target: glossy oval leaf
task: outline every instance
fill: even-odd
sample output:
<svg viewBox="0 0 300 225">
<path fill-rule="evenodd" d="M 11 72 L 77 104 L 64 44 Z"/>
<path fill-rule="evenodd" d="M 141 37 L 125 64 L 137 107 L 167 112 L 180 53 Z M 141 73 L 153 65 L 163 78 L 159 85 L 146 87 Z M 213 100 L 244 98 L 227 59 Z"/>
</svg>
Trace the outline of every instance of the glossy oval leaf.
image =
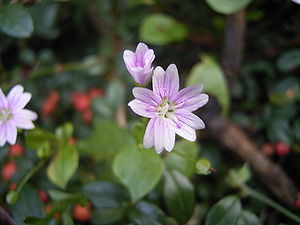
<svg viewBox="0 0 300 225">
<path fill-rule="evenodd" d="M 246 210 L 242 210 L 242 213 L 241 211 L 240 217 L 237 223 L 237 225 L 262 225 L 262 224 L 256 215 L 251 212 Z"/>
<path fill-rule="evenodd" d="M 6 6 L 1 8 L 0 11 L 0 31 L 10 36 L 20 38 L 29 38 L 33 31 L 33 22 L 31 16 L 27 10 L 27 9 L 22 6 L 23 5 L 15 4 L 7 4 Z"/>
<path fill-rule="evenodd" d="M 142 21 L 139 31 L 140 39 L 145 42 L 151 44 L 160 45 L 164 45 L 170 43 L 184 40 L 187 36 L 188 35 L 188 31 L 187 27 L 183 24 L 176 21 L 176 20 L 169 16 L 162 14 L 152 14 L 148 16 Z"/>
<path fill-rule="evenodd" d="M 232 14 L 247 6 L 252 0 L 206 0 L 207 4 L 215 11 L 219 13 L 227 15 Z"/>
<path fill-rule="evenodd" d="M 174 170 L 165 172 L 164 177 L 165 179 L 163 191 L 164 197 L 164 201 L 167 207 L 169 212 L 180 224 L 184 224 L 190 219 L 192 215 L 194 210 L 195 202 L 194 188 L 192 184 L 187 177 L 183 175 L 179 172 Z"/>
<path fill-rule="evenodd" d="M 153 189 L 158 182 L 162 174 L 162 168 L 163 168 L 161 159 L 159 155 L 157 155 L 153 149 L 139 149 L 135 146 L 131 146 L 126 148 L 117 155 L 114 160 L 113 165 L 113 172 L 128 189 L 130 193 L 132 200 L 136 201 L 141 198 Z"/>
<path fill-rule="evenodd" d="M 79 158 L 77 150 L 75 146 L 66 146 L 61 149 L 60 149 L 56 155 L 52 160 L 49 165 L 47 169 L 47 174 L 50 180 L 55 184 L 60 187 L 64 189 L 67 183 L 75 172 L 78 166 L 78 162 Z"/>
<path fill-rule="evenodd" d="M 288 72 L 293 70 L 299 67 L 300 65 L 300 49 L 294 49 L 283 53 L 279 58 L 276 63 L 279 70 L 283 72 Z"/>
<path fill-rule="evenodd" d="M 241 205 L 240 201 L 237 197 L 233 196 L 227 196 L 218 202 L 209 210 L 205 223 L 205 225 L 236 225 L 237 222 L 240 216 L 241 210 Z"/>
<path fill-rule="evenodd" d="M 197 158 L 198 152 L 198 146 L 196 142 L 192 142 L 185 140 L 181 139 L 183 140 L 178 141 L 173 149 L 171 154 L 169 154 L 165 157 L 165 161 L 168 168 L 177 170 L 186 176 L 190 176 L 193 175 L 195 164 Z"/>
<path fill-rule="evenodd" d="M 212 58 L 208 56 L 201 56 L 202 62 L 198 63 L 194 65 L 188 77 L 186 84 L 188 86 L 198 83 L 204 83 L 204 92 L 215 96 L 221 105 L 224 114 L 228 113 L 230 102 L 230 98 L 227 84 L 224 73 L 218 63 Z"/>
</svg>

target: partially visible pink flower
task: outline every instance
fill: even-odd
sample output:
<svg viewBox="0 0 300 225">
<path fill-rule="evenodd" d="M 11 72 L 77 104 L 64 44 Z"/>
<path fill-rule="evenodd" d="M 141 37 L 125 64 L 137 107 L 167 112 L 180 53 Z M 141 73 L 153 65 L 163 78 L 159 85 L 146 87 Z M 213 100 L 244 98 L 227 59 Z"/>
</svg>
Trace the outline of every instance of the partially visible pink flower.
<svg viewBox="0 0 300 225">
<path fill-rule="evenodd" d="M 0 146 L 3 146 L 7 142 L 12 145 L 16 143 L 17 133 L 17 128 L 28 129 L 33 129 L 35 125 L 31 122 L 37 119 L 37 115 L 35 112 L 25 109 L 24 108 L 31 98 L 31 93 L 24 92 L 24 88 L 20 85 L 13 86 L 6 98 L 0 87 Z"/>
<path fill-rule="evenodd" d="M 154 146 L 157 153 L 161 153 L 165 149 L 170 152 L 173 148 L 175 143 L 175 134 L 176 134 L 190 141 L 196 141 L 196 134 L 195 130 L 205 128 L 204 122 L 198 117 L 191 112 L 193 112 L 208 102 L 208 95 L 202 93 L 203 85 L 199 83 L 183 89 L 179 91 L 179 77 L 176 65 L 172 64 L 171 63 L 165 72 L 161 67 L 157 67 L 154 71 L 152 81 L 153 91 L 149 90 L 149 89 L 137 87 L 133 89 L 133 94 L 136 99 L 133 100 L 128 104 L 135 113 L 139 115 L 150 119 L 145 132 L 143 143 L 144 147 L 147 148 Z"/>
<path fill-rule="evenodd" d="M 291 0 L 294 2 L 298 4 L 300 4 L 300 0 Z"/>
<path fill-rule="evenodd" d="M 127 69 L 132 76 L 136 83 L 143 85 L 147 83 L 148 82 L 152 75 L 153 69 L 152 65 L 151 65 L 155 57 L 154 52 L 151 48 L 150 50 L 147 45 L 143 43 L 139 43 L 137 47 L 135 52 L 133 52 L 129 50 L 125 50 L 123 55 L 123 59 L 125 63 Z"/>
</svg>

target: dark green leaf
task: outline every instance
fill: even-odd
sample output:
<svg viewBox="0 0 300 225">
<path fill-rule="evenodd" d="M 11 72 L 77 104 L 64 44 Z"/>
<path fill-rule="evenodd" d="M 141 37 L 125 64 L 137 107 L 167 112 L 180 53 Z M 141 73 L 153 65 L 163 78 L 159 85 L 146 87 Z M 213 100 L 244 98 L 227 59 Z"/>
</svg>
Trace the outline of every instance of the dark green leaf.
<svg viewBox="0 0 300 225">
<path fill-rule="evenodd" d="M 120 224 L 121 221 L 124 216 L 124 209 L 122 208 L 98 208 L 92 212 L 92 223 L 96 225 L 105 225 L 116 224 Z"/>
<path fill-rule="evenodd" d="M 274 118 L 270 123 L 268 127 L 267 133 L 269 138 L 271 142 L 282 141 L 289 145 L 291 144 L 293 140 L 292 139 L 293 137 L 292 132 L 290 126 L 287 120 L 276 118 L 276 119 Z"/>
<path fill-rule="evenodd" d="M 69 180 L 75 172 L 78 166 L 78 162 L 79 158 L 77 150 L 75 146 L 72 146 L 68 145 L 61 149 L 60 149 L 49 165 L 47 169 L 47 174 L 50 180 L 55 184 L 64 189 L 66 185 Z"/>
<path fill-rule="evenodd" d="M 126 148 L 121 152 L 117 155 L 113 163 L 113 171 L 114 173 L 128 189 L 131 195 L 132 200 L 136 201 L 141 198 L 154 188 L 158 182 L 161 176 L 163 167 L 161 159 L 159 155 L 157 155 L 153 149 L 139 149 L 135 146 L 131 146 Z"/>
<path fill-rule="evenodd" d="M 234 196 L 227 196 L 218 202 L 209 210 L 205 223 L 205 225 L 236 225 L 238 218 L 239 220 L 241 210 L 241 206 L 240 202 L 238 198 Z"/>
<path fill-rule="evenodd" d="M 97 125 L 91 137 L 88 138 L 78 143 L 79 149 L 83 154 L 88 155 L 95 159 L 112 158 L 123 148 L 133 143 L 131 136 L 123 129 L 113 122 L 107 121 Z"/>
<path fill-rule="evenodd" d="M 17 204 L 14 204 L 11 208 L 13 217 L 19 225 L 25 225 L 23 221 L 25 217 L 32 217 L 41 218 L 44 216 L 43 209 L 43 205 L 38 195 L 37 191 L 33 189 L 30 185 L 25 185 L 22 190 L 21 193 L 21 197 Z"/>
<path fill-rule="evenodd" d="M 49 143 L 56 139 L 56 137 L 52 134 L 50 133 L 37 128 L 35 128 L 35 129 L 31 131 L 27 131 L 26 134 L 25 138 L 26 144 L 27 147 L 33 150 L 37 150 L 46 143 Z"/>
<path fill-rule="evenodd" d="M 279 58 L 277 61 L 277 66 L 280 71 L 284 72 L 288 72 L 293 70 L 300 66 L 300 49 L 293 49 L 283 53 Z"/>
<path fill-rule="evenodd" d="M 176 144 L 173 150 L 172 149 L 172 153 L 168 154 L 165 160 L 167 167 L 171 169 L 175 169 L 179 171 L 183 174 L 187 176 L 191 176 L 193 174 L 198 153 L 198 147 L 197 143 L 184 140 L 179 140 Z"/>
<path fill-rule="evenodd" d="M 179 172 L 175 170 L 172 171 L 168 172 L 167 171 L 164 175 L 165 180 L 164 185 L 164 200 L 169 212 L 174 218 L 178 220 L 180 224 L 185 224 L 190 218 L 192 216 L 195 204 L 194 188 L 190 181 L 183 175 Z"/>
<path fill-rule="evenodd" d="M 232 186 L 239 186 L 247 182 L 251 177 L 251 172 L 249 167 L 248 164 L 245 163 L 241 168 L 235 169 L 230 169 L 227 178 L 227 182 Z"/>
<path fill-rule="evenodd" d="M 224 15 L 232 14 L 245 7 L 253 0 L 206 0 L 207 4 L 214 10 L 219 13 L 226 14 Z"/>
<path fill-rule="evenodd" d="M 0 8 L 0 30 L 4 33 L 13 37 L 22 38 L 29 38 L 33 31 L 33 24 L 32 19 L 29 13 L 26 8 L 25 9 L 22 5 L 16 4 L 9 4 L 4 7 Z"/>
<path fill-rule="evenodd" d="M 111 182 L 107 181 L 96 181 L 98 182 L 93 182 L 89 183 L 83 187 L 83 191 L 85 196 L 90 200 L 95 207 L 100 208 L 121 208 L 127 205 L 129 201 L 129 196 L 127 191 L 121 186 Z"/>
<path fill-rule="evenodd" d="M 185 25 L 178 22 L 171 17 L 163 14 L 152 14 L 148 16 L 142 21 L 139 32 L 140 36 L 140 39 L 145 42 L 152 44 L 160 45 L 164 45 L 173 42 L 175 42 L 183 40 L 187 37 L 188 31 L 187 27 Z"/>
<path fill-rule="evenodd" d="M 165 225 L 167 224 L 165 216 L 163 211 L 156 206 L 152 204 L 142 201 L 143 202 L 138 202 L 137 204 L 130 208 L 129 213 L 130 220 L 135 224 L 138 225 Z"/>
<path fill-rule="evenodd" d="M 262 225 L 262 224 L 259 220 L 256 215 L 251 212 L 246 210 L 242 210 L 242 213 L 241 211 L 240 217 L 237 223 L 237 225 Z"/>
</svg>

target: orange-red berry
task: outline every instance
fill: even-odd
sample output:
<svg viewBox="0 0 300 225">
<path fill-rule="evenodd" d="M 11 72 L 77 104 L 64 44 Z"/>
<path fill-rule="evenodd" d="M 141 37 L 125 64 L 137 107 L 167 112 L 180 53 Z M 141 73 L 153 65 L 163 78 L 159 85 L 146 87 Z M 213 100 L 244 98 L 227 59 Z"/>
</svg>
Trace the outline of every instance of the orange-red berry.
<svg viewBox="0 0 300 225">
<path fill-rule="evenodd" d="M 47 203 L 49 200 L 49 198 L 46 192 L 42 190 L 40 190 L 38 191 L 39 197 L 43 203 Z"/>
<path fill-rule="evenodd" d="M 12 190 L 16 190 L 17 186 L 17 183 L 16 182 L 12 182 L 9 186 L 9 190 L 12 191 Z"/>
<path fill-rule="evenodd" d="M 15 162 L 11 161 L 10 161 L 6 163 L 2 169 L 2 178 L 5 182 L 6 181 L 10 180 L 12 176 L 16 173 L 17 169 L 17 166 Z"/>
<path fill-rule="evenodd" d="M 13 144 L 15 145 L 11 145 L 9 148 L 9 152 L 7 153 L 11 156 L 22 156 L 24 152 L 24 149 L 22 145 L 18 144 Z"/>
<path fill-rule="evenodd" d="M 84 111 L 83 112 L 82 117 L 84 122 L 88 124 L 91 123 L 93 116 L 93 114 L 91 110 L 89 109 Z"/>
<path fill-rule="evenodd" d="M 60 100 L 60 96 L 59 92 L 55 91 L 52 91 L 47 97 L 44 102 L 42 106 L 42 115 L 44 116 L 48 116 L 54 113 Z"/>
<path fill-rule="evenodd" d="M 88 204 L 85 206 L 81 206 L 80 204 L 76 204 L 73 209 L 73 218 L 78 221 L 83 222 L 88 222 L 91 218 L 91 212 L 90 208 L 91 208 L 90 204 Z"/>
<path fill-rule="evenodd" d="M 290 151 L 290 146 L 284 143 L 285 142 L 278 141 L 280 142 L 276 142 L 274 146 L 275 152 L 278 156 L 283 156 L 287 155 Z"/>
<path fill-rule="evenodd" d="M 99 97 L 103 97 L 104 95 L 104 91 L 101 89 L 96 88 L 92 88 L 88 91 L 88 95 L 92 98 Z"/>
<path fill-rule="evenodd" d="M 71 101 L 75 107 L 77 111 L 82 112 L 89 109 L 91 102 L 91 97 L 82 93 L 76 92 L 71 95 Z"/>
</svg>

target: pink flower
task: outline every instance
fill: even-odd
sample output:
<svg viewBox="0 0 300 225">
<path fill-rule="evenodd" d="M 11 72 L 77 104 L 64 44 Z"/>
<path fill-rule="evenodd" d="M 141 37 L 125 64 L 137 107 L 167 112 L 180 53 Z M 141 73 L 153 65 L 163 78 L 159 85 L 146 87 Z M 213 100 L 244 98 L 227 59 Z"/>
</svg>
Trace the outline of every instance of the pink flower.
<svg viewBox="0 0 300 225">
<path fill-rule="evenodd" d="M 28 129 L 33 129 L 34 125 L 32 121 L 37 119 L 37 115 L 35 112 L 25 109 L 23 109 L 28 102 L 31 98 L 31 93 L 23 92 L 24 88 L 20 85 L 13 86 L 6 98 L 0 87 L 0 146 L 3 146 L 7 142 L 12 145 L 16 143 L 17 133 L 17 128 Z"/>
<path fill-rule="evenodd" d="M 154 52 L 151 48 L 150 50 L 147 45 L 143 43 L 139 43 L 137 47 L 135 52 L 133 52 L 129 50 L 125 50 L 123 55 L 123 59 L 125 63 L 127 69 L 132 76 L 136 83 L 143 85 L 147 83 L 151 77 L 153 69 L 151 65 L 155 57 Z"/>
<path fill-rule="evenodd" d="M 146 149 L 154 146 L 157 153 L 161 153 L 165 149 L 170 152 L 173 148 L 175 143 L 175 134 L 176 134 L 190 141 L 196 141 L 196 134 L 195 130 L 205 128 L 204 122 L 198 117 L 191 112 L 193 112 L 208 102 L 208 95 L 202 93 L 203 85 L 199 83 L 183 89 L 179 91 L 179 77 L 176 65 L 172 64 L 171 63 L 165 72 L 161 67 L 157 67 L 154 71 L 152 79 L 153 91 L 145 88 L 135 87 L 133 90 L 133 94 L 136 99 L 133 100 L 128 104 L 135 113 L 144 117 L 150 118 L 144 137 L 143 144 Z"/>
</svg>

